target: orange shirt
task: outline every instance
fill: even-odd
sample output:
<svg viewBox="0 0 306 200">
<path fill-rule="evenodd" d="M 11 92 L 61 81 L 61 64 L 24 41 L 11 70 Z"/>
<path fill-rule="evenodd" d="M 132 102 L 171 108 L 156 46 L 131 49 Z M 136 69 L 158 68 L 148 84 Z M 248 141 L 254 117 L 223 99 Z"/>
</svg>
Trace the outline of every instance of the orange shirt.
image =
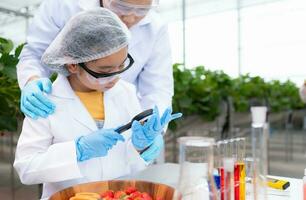
<svg viewBox="0 0 306 200">
<path fill-rule="evenodd" d="M 92 92 L 76 92 L 75 90 L 75 93 L 79 98 L 90 114 L 95 120 L 103 120 L 105 119 L 104 106 L 104 97 L 103 99 L 104 94 L 101 92 L 96 91 Z"/>
</svg>

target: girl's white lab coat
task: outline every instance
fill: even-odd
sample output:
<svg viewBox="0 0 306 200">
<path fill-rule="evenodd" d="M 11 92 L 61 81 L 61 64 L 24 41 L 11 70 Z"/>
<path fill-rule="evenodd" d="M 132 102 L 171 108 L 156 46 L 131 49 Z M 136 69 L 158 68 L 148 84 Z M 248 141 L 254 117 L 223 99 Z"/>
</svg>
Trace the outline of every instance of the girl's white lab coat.
<svg viewBox="0 0 306 200">
<path fill-rule="evenodd" d="M 171 105 L 171 101 L 173 94 L 173 81 L 171 53 L 167 27 L 162 21 L 156 13 L 152 11 L 137 24 L 130 28 L 132 38 L 129 47 L 129 52 L 135 60 L 133 67 L 123 74 L 123 79 L 135 85 L 138 93 L 140 102 L 143 109 L 151 108 L 156 104 L 161 112 L 167 107 Z M 19 84 L 22 89 L 30 77 L 36 75 L 42 77 L 48 77 L 50 73 L 47 68 L 41 64 L 40 59 L 46 49 L 66 23 L 69 18 L 79 12 L 87 9 L 100 6 L 99 0 L 44 0 L 34 18 L 29 28 L 27 39 L 27 43 L 23 49 L 20 57 L 20 61 L 17 67 L 17 72 Z"/>
<path fill-rule="evenodd" d="M 19 139 L 16 151 L 14 166 L 18 173 L 23 184 L 33 184 L 44 183 L 42 198 L 47 198 L 57 191 L 76 184 L 93 181 L 113 179 L 122 176 L 144 169 L 147 164 L 140 156 L 131 143 L 130 135 L 131 131 L 124 132 L 125 142 L 118 142 L 108 153 L 106 157 L 96 158 L 81 162 L 77 162 L 76 149 L 74 140 L 80 136 L 90 134 L 97 129 L 95 122 L 71 88 L 69 83 L 66 77 L 59 75 L 58 79 L 54 82 L 52 93 L 49 97 L 56 103 L 56 110 L 54 114 L 45 119 L 41 118 L 36 121 L 26 117 L 24 121 L 22 132 Z M 105 121 L 104 128 L 115 128 L 128 122 L 137 114 L 141 111 L 135 92 L 134 86 L 124 81 L 119 81 L 113 88 L 104 93 Z"/>
</svg>

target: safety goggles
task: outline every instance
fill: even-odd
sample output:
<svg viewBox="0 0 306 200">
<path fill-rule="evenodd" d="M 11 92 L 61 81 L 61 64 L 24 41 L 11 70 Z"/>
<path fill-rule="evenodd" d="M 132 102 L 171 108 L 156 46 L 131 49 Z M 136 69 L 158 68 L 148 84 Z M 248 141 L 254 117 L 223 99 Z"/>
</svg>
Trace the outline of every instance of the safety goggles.
<svg viewBox="0 0 306 200">
<path fill-rule="evenodd" d="M 122 0 L 107 0 L 106 2 L 106 6 L 111 10 L 119 15 L 129 15 L 133 14 L 139 17 L 145 16 L 151 9 L 157 7 L 159 0 L 152 0 L 152 3 L 149 5 L 139 5 L 126 2 Z"/>
<path fill-rule="evenodd" d="M 108 73 L 98 73 L 89 69 L 86 65 L 85 63 L 79 63 L 78 65 L 82 68 L 89 74 L 95 78 L 97 79 L 100 78 L 104 78 L 113 76 L 118 75 L 129 69 L 134 63 L 134 60 L 130 54 L 128 54 L 126 58 L 123 62 L 118 68 L 119 70 Z M 113 68 L 111 67 L 103 67 L 106 68 Z"/>
</svg>

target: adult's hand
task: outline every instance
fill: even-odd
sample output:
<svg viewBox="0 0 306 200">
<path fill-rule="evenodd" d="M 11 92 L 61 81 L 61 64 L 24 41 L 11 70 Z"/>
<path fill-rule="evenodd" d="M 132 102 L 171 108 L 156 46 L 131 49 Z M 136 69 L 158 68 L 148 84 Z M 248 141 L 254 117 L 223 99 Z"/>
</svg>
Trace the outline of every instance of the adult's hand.
<svg viewBox="0 0 306 200">
<path fill-rule="evenodd" d="M 30 117 L 33 119 L 37 119 L 38 117 L 42 117 L 46 118 L 50 114 L 54 113 L 55 107 L 55 105 L 43 94 L 45 93 L 49 94 L 51 92 L 52 88 L 52 84 L 49 78 L 39 78 L 30 81 L 26 84 L 21 93 L 21 99 L 20 106 L 21 110 L 25 115 Z"/>
</svg>

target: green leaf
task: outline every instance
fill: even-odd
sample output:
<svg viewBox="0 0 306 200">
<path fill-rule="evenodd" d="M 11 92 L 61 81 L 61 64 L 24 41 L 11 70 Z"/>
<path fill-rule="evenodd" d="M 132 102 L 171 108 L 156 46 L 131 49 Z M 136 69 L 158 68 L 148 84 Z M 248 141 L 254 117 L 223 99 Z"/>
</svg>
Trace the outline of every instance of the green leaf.
<svg viewBox="0 0 306 200">
<path fill-rule="evenodd" d="M 16 68 L 13 66 L 9 67 L 7 67 L 2 70 L 3 73 L 7 76 L 12 79 L 17 79 Z"/>
<path fill-rule="evenodd" d="M 0 37 L 0 53 L 9 53 L 13 50 L 14 46 L 12 40 L 7 39 L 3 38 Z"/>
<path fill-rule="evenodd" d="M 15 53 L 15 57 L 18 58 L 25 44 L 26 43 L 24 43 L 20 45 L 16 48 Z"/>
<path fill-rule="evenodd" d="M 50 79 L 53 83 L 56 79 L 58 75 L 57 73 L 53 73 L 50 78 Z"/>
</svg>

